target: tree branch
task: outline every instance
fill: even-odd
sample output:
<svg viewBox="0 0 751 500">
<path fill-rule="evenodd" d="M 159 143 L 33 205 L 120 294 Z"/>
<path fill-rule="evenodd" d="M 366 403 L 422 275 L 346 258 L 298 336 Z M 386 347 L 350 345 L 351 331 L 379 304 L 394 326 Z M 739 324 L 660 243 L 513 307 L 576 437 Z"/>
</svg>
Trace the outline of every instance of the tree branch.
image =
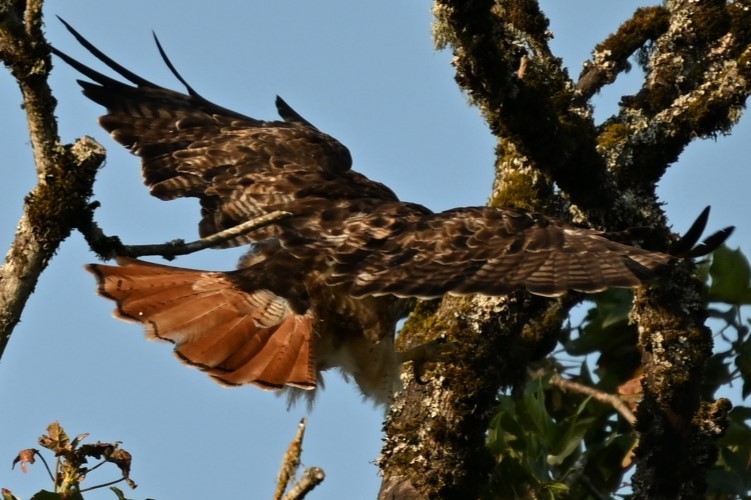
<svg viewBox="0 0 751 500">
<path fill-rule="evenodd" d="M 291 487 L 285 496 L 284 493 L 289 483 L 295 475 L 301 461 L 302 445 L 307 420 L 303 418 L 298 426 L 298 430 L 284 457 L 277 482 L 277 488 L 274 496 L 274 500 L 301 500 L 320 483 L 324 480 L 325 474 L 323 470 L 317 467 L 313 467 L 306 469 L 301 479 Z"/>
<path fill-rule="evenodd" d="M 434 34 L 438 48 L 450 46 L 453 51 L 457 82 L 483 114 L 491 130 L 499 139 L 499 150 L 512 149 L 508 163 L 521 156 L 527 158 L 532 167 L 549 178 L 570 195 L 573 201 L 583 207 L 605 209 L 619 196 L 593 141 L 596 133 L 590 110 L 575 103 L 574 85 L 561 65 L 561 60 L 552 55 L 547 44 L 548 19 L 540 12 L 538 3 L 531 1 L 484 1 L 436 0 L 434 8 L 436 18 Z M 500 192 L 501 199 L 494 202 L 518 204 L 517 200 L 505 198 L 509 194 Z M 502 150 L 498 159 L 503 162 Z M 518 71 L 524 65 L 524 72 Z"/>
<path fill-rule="evenodd" d="M 321 468 L 315 467 L 311 467 L 306 469 L 302 477 L 290 490 L 284 497 L 283 500 L 301 500 L 320 483 L 325 479 L 325 473 Z"/>
<path fill-rule="evenodd" d="M 281 500 L 290 480 L 294 477 L 301 462 L 302 443 L 306 426 L 306 419 L 302 418 L 298 426 L 297 432 L 290 444 L 283 458 L 282 465 L 279 472 L 277 482 L 277 488 L 274 495 L 274 500 Z"/>
<path fill-rule="evenodd" d="M 1 0 L 0 5 L 0 57 L 18 81 L 27 118 L 39 184 L 27 195 L 14 240 L 0 269 L 0 355 L 1 357 L 28 298 L 35 288 L 38 278 L 61 243 L 76 225 L 91 193 L 95 175 L 105 156 L 104 149 L 90 138 L 82 138 L 71 146 L 61 146 L 54 113 L 55 101 L 46 80 L 51 66 L 49 52 L 41 31 L 41 0 L 29 0 L 23 13 L 16 8 L 24 3 Z"/>
<path fill-rule="evenodd" d="M 669 13 L 664 7 L 646 7 L 638 9 L 632 18 L 621 25 L 617 31 L 595 47 L 592 59 L 584 63 L 576 88 L 581 97 L 582 104 L 587 101 L 605 86 L 613 82 L 621 72 L 630 70 L 630 64 L 628 60 L 636 51 L 644 48 L 645 43 L 654 40 L 665 32 L 669 26 Z"/>
<path fill-rule="evenodd" d="M 644 86 L 635 96 L 625 97 L 620 113 L 603 127 L 600 143 L 607 146 L 608 165 L 618 165 L 618 184 L 650 192 L 656 183 L 689 143 L 698 137 L 709 137 L 728 132 L 740 117 L 751 88 L 751 34 L 747 28 L 751 22 L 751 13 L 737 1 L 726 5 L 723 1 L 694 2 L 682 0 L 669 2 L 670 28 L 657 38 L 645 66 L 647 73 Z"/>
</svg>

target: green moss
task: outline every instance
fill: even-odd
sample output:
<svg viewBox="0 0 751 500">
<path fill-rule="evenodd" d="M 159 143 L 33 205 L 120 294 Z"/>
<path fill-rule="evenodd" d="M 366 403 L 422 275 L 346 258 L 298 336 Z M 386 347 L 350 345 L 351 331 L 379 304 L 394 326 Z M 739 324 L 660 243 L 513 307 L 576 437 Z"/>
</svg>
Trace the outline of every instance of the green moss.
<svg viewBox="0 0 751 500">
<path fill-rule="evenodd" d="M 697 3 L 697 7 L 693 12 L 691 19 L 697 40 L 701 43 L 711 42 L 723 36 L 728 30 L 731 25 L 727 10 L 723 0 L 703 0 Z"/>
<path fill-rule="evenodd" d="M 597 139 L 597 146 L 602 150 L 609 150 L 624 143 L 629 138 L 631 131 L 629 127 L 623 123 L 613 122 L 605 124 Z"/>
<path fill-rule="evenodd" d="M 643 110 L 648 115 L 653 116 L 667 107 L 675 98 L 678 92 L 673 86 L 656 84 L 651 86 L 646 86 L 641 89 L 629 104 L 630 107 Z M 679 70 L 672 71 L 668 71 L 663 68 L 663 72 L 674 74 Z"/>
<path fill-rule="evenodd" d="M 727 5 L 727 9 L 730 19 L 730 25 L 729 30 L 737 40 L 739 45 L 743 47 L 747 45 L 751 39 L 751 2 L 746 1 L 737 1 Z"/>
<path fill-rule="evenodd" d="M 608 59 L 624 62 L 635 51 L 642 47 L 646 40 L 654 40 L 668 29 L 670 14 L 664 7 L 647 7 L 638 9 L 632 18 L 621 25 L 617 32 L 595 47 L 595 53 L 609 54 Z"/>
<path fill-rule="evenodd" d="M 505 2 L 505 9 L 502 13 L 495 9 L 498 15 L 506 22 L 529 35 L 540 34 L 545 34 L 549 27 L 549 21 L 542 13 L 539 8 L 539 2 L 531 0 L 517 0 L 513 2 Z"/>
<path fill-rule="evenodd" d="M 405 349 L 404 340 L 408 337 L 411 345 L 419 345 L 434 339 L 440 332 L 444 332 L 448 330 L 448 325 L 440 321 L 436 313 L 441 303 L 441 299 L 436 299 L 432 300 L 418 300 L 404 325 L 396 342 L 397 348 L 401 350 Z"/>
<path fill-rule="evenodd" d="M 535 344 L 545 342 L 551 338 L 556 339 L 566 317 L 563 310 L 558 302 L 551 302 L 550 307 L 547 308 L 542 315 L 532 318 L 522 329 L 522 338 L 527 342 Z"/>
<path fill-rule="evenodd" d="M 494 191 L 494 195 L 489 202 L 490 205 L 499 207 L 506 206 L 514 206 L 530 210 L 539 209 L 540 201 L 547 193 L 543 191 L 542 187 L 539 182 L 535 182 L 530 176 L 519 172 L 500 174 L 501 182 L 501 188 Z"/>
<path fill-rule="evenodd" d="M 92 194 L 93 180 L 104 154 L 103 150 L 85 150 L 92 145 L 82 143 L 72 146 L 59 146 L 55 154 L 58 164 L 51 168 L 46 177 L 27 197 L 26 201 L 29 224 L 39 233 L 40 238 L 50 241 L 61 241 L 69 235 L 72 229 L 78 225 L 79 218 L 86 208 L 88 199 Z"/>
</svg>

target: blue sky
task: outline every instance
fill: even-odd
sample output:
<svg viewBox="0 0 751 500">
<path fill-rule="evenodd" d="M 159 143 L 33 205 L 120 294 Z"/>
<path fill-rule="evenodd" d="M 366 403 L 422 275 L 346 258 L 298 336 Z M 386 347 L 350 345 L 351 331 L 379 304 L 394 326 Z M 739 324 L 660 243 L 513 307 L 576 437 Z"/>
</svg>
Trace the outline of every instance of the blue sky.
<svg viewBox="0 0 751 500">
<path fill-rule="evenodd" d="M 426 1 L 223 1 L 211 5 L 195 0 L 176 2 L 105 2 L 91 1 L 47 2 L 47 38 L 62 50 L 87 63 L 94 62 L 52 16 L 59 14 L 110 56 L 147 79 L 179 88 L 160 59 L 150 36 L 153 29 L 183 76 L 204 96 L 224 106 L 263 119 L 275 118 L 274 95 L 281 95 L 306 118 L 350 147 L 357 170 L 392 187 L 402 199 L 424 204 L 435 210 L 484 203 L 490 191 L 494 142 L 481 119 L 454 84 L 449 52 L 436 52 L 432 46 L 430 4 Z M 0 364 L 0 463 L 10 464 L 17 451 L 32 446 L 50 421 L 59 420 L 71 434 L 90 432 L 92 440 L 119 441 L 134 455 L 132 476 L 141 487 L 127 495 L 133 498 L 270 498 L 278 466 L 301 416 L 309 415 L 302 464 L 323 467 L 328 477 L 311 498 L 374 498 L 380 483 L 374 462 L 380 451 L 382 411 L 361 400 L 355 389 L 331 372 L 311 414 L 302 405 L 287 412 L 285 400 L 255 388 L 224 389 L 173 359 L 170 346 L 145 341 L 138 326 L 111 319 L 112 303 L 95 296 L 93 279 L 81 267 L 95 258 L 77 233 L 65 242 L 42 277 Z M 138 161 L 110 139 L 95 123 L 102 110 L 81 96 L 74 71 L 59 62 L 51 77 L 63 141 L 70 142 L 82 135 L 92 135 L 110 151 L 97 181 L 95 198 L 103 204 L 96 216 L 105 231 L 133 244 L 195 238 L 199 214 L 195 199 L 164 203 L 149 196 L 140 179 Z M 694 143 L 660 183 L 660 193 L 675 229 L 683 232 L 706 204 L 714 206 L 710 226 L 739 225 L 729 245 L 751 250 L 751 229 L 747 224 L 751 124 L 746 117 L 730 137 Z M 17 87 L 5 70 L 0 72 L 0 111 L 6 124 L 0 140 L 6 184 L 0 204 L 0 244 L 7 249 L 17 223 L 24 197 L 36 180 Z M 551 19 L 554 51 L 562 56 L 572 75 L 577 75 L 592 46 L 617 27 L 642 2 L 552 1 L 541 2 Z M 48 484 L 39 464 L 27 476 L 0 466 L 0 485 L 25 498 Z M 636 91 L 640 74 L 633 70 L 595 100 L 600 121 L 613 112 L 619 96 Z M 239 251 L 206 251 L 177 260 L 179 266 L 223 270 L 234 267 Z M 91 483 L 113 477 L 104 473 L 91 476 Z M 114 498 L 108 491 L 87 498 Z"/>
</svg>

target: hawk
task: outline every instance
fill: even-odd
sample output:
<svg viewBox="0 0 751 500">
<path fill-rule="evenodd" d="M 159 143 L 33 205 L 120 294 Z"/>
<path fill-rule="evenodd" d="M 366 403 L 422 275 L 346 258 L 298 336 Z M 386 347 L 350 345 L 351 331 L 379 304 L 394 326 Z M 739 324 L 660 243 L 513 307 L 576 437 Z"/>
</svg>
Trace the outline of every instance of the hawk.
<svg viewBox="0 0 751 500">
<path fill-rule="evenodd" d="M 408 313 L 413 298 L 429 299 L 448 294 L 504 295 L 518 288 L 553 298 L 569 291 L 596 292 L 611 287 L 637 287 L 674 257 L 610 240 L 609 234 L 572 226 L 558 219 L 512 207 L 461 207 L 436 214 L 424 206 L 399 200 L 391 189 L 353 170 L 349 149 L 302 117 L 279 97 L 275 102 L 282 121 L 259 120 L 216 105 L 198 94 L 177 72 L 157 40 L 158 51 L 176 78 L 185 86 L 186 93 L 166 89 L 141 78 L 109 58 L 66 24 L 67 28 L 86 49 L 127 82 L 104 75 L 53 48 L 54 53 L 90 80 L 79 81 L 85 96 L 107 108 L 98 123 L 141 161 L 143 178 L 151 194 L 163 200 L 197 197 L 201 204 L 200 236 L 206 237 L 277 210 L 289 213 L 288 217 L 235 238 L 222 246 L 252 245 L 236 271 L 216 272 L 179 268 L 122 257 L 115 266 L 92 264 L 86 268 L 96 276 L 99 294 L 115 302 L 117 317 L 143 324 L 148 338 L 173 342 L 176 357 L 226 385 L 252 384 L 269 389 L 315 389 L 322 371 L 337 367 L 353 377 L 364 395 L 387 403 L 398 379 L 399 366 L 411 353 L 397 353 L 393 344 L 397 322 Z M 707 209 L 678 247 L 686 257 L 705 255 L 728 237 L 732 228 L 718 232 L 693 249 L 707 220 Z"/>
</svg>

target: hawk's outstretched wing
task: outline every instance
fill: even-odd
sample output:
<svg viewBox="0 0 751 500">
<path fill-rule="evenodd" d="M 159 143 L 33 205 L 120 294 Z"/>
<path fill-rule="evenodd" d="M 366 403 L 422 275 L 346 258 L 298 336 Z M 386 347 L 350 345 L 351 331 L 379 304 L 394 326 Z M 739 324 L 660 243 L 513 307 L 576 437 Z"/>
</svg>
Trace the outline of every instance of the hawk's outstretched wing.
<svg viewBox="0 0 751 500">
<path fill-rule="evenodd" d="M 235 112 L 212 103 L 195 92 L 175 70 L 160 47 L 160 51 L 176 77 L 186 86 L 187 94 L 166 89 L 150 82 L 126 69 L 101 52 L 66 23 L 67 27 L 82 45 L 132 84 L 123 83 L 94 70 L 53 48 L 54 53 L 94 82 L 79 81 L 86 96 L 105 107 L 107 111 L 99 123 L 120 143 L 141 158 L 144 181 L 154 196 L 166 200 L 182 197 L 198 197 L 202 205 L 201 236 L 206 236 L 277 209 L 298 213 L 333 198 L 354 198 L 371 197 L 386 200 L 396 200 L 394 193 L 385 186 L 352 171 L 350 151 L 335 139 L 317 129 L 278 97 L 276 103 L 282 121 L 262 121 Z M 231 245 L 245 244 L 254 240 L 253 234 L 232 240 Z"/>
<path fill-rule="evenodd" d="M 66 24 L 82 45 L 131 84 L 112 79 L 53 49 L 55 53 L 93 81 L 80 81 L 85 95 L 107 108 L 99 123 L 118 141 L 142 159 L 143 177 L 152 194 L 164 200 L 196 196 L 202 205 L 201 236 L 209 235 L 278 209 L 292 213 L 290 217 L 236 239 L 228 244 L 257 243 L 236 272 L 220 273 L 189 270 L 123 259 L 120 266 L 91 265 L 87 268 L 97 276 L 100 294 L 117 302 L 117 316 L 145 324 L 148 337 L 172 341 L 179 357 L 227 384 L 253 383 L 265 387 L 314 388 L 318 372 L 336 365 L 351 372 L 365 394 L 387 401 L 399 365 L 391 344 L 396 324 L 409 305 L 408 297 L 436 297 L 446 293 L 501 295 L 521 287 L 539 295 L 558 296 L 569 290 L 595 292 L 610 287 L 636 287 L 677 255 L 689 257 L 705 254 L 726 240 L 733 228 L 723 229 L 695 248 L 707 221 L 707 209 L 671 253 L 652 252 L 613 241 L 605 233 L 575 227 L 551 217 L 514 208 L 466 207 L 435 213 L 420 205 L 400 201 L 390 189 L 351 170 L 351 155 L 341 143 L 317 129 L 279 98 L 276 105 L 283 121 L 262 121 L 225 109 L 203 98 L 184 81 L 159 47 L 165 62 L 187 89 L 187 95 L 160 87 L 132 73 L 107 57 Z"/>
<path fill-rule="evenodd" d="M 296 220 L 285 221 L 280 237 L 283 246 L 300 259 L 325 258 L 328 264 L 326 283 L 331 286 L 342 286 L 354 297 L 389 295 L 401 297 L 435 298 L 447 293 L 455 295 L 479 294 L 500 296 L 522 287 L 537 295 L 556 297 L 570 290 L 590 293 L 602 291 L 609 287 L 635 287 L 654 277 L 656 271 L 677 256 L 694 257 L 703 255 L 715 248 L 731 234 L 732 228 L 723 229 L 695 247 L 706 225 L 709 209 L 705 209 L 687 234 L 670 253 L 655 252 L 613 241 L 600 232 L 576 227 L 555 218 L 510 207 L 463 207 L 439 213 L 426 212 L 423 207 L 401 202 L 374 205 L 367 214 L 348 212 L 343 208 L 329 209 L 328 226 L 311 226 Z"/>
<path fill-rule="evenodd" d="M 513 208 L 473 207 L 459 208 L 436 214 L 411 214 L 406 217 L 384 205 L 385 209 L 374 215 L 355 221 L 342 221 L 347 239 L 335 238 L 332 243 L 327 235 L 297 252 L 330 252 L 333 265 L 327 281 L 331 285 L 346 285 L 354 296 L 391 294 L 402 297 L 434 298 L 447 293 L 458 295 L 472 294 L 503 295 L 519 288 L 544 296 L 558 296 L 570 290 L 592 293 L 611 287 L 634 287 L 653 276 L 653 271 L 669 262 L 670 256 L 611 241 L 598 232 L 574 227 L 559 220 Z"/>
</svg>

